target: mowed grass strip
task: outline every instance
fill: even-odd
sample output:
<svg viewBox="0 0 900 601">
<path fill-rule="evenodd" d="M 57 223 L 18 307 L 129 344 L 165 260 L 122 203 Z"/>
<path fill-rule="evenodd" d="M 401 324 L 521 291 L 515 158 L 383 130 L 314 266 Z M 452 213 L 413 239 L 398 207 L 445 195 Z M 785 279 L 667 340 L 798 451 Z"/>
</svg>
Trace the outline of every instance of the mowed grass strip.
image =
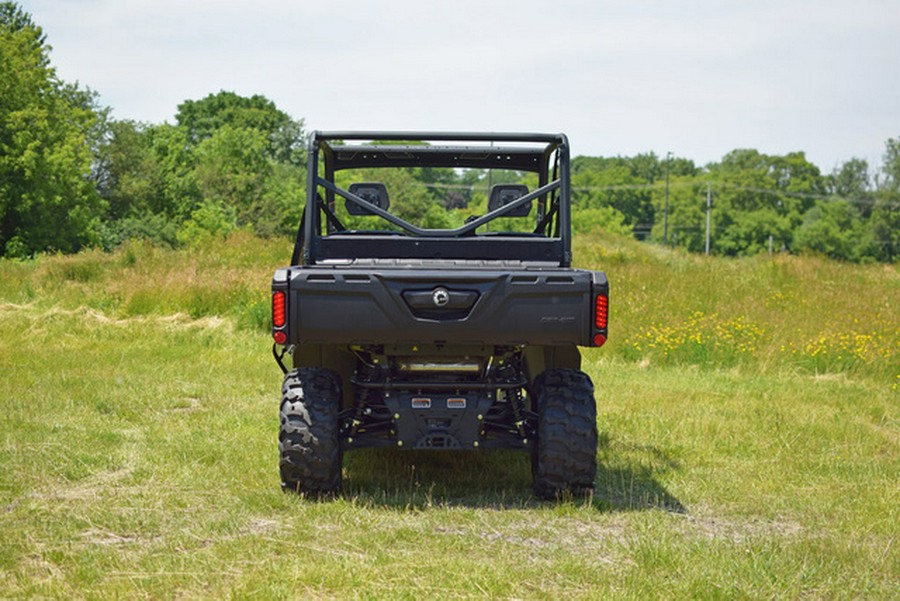
<svg viewBox="0 0 900 601">
<path fill-rule="evenodd" d="M 36 299 L 0 305 L 0 597 L 108 597 L 424 597 L 578 598 L 617 597 L 897 597 L 900 572 L 896 542 L 900 507 L 897 396 L 894 380 L 865 373 L 820 375 L 737 365 L 726 368 L 658 364 L 652 360 L 629 361 L 601 350 L 588 353 L 584 364 L 597 386 L 601 440 L 595 498 L 540 504 L 532 499 L 527 456 L 515 453 L 446 455 L 372 451 L 347 454 L 344 496 L 319 503 L 279 492 L 276 438 L 280 374 L 268 353 L 268 338 L 257 330 L 236 327 L 237 318 L 162 314 L 124 315 Z"/>
</svg>

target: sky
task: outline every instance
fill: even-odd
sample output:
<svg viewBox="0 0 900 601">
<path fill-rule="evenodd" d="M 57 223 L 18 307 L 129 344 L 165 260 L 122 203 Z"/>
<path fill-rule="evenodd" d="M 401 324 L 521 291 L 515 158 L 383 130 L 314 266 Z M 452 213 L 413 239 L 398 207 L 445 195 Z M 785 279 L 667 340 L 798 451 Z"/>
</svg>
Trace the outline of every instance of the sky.
<svg viewBox="0 0 900 601">
<path fill-rule="evenodd" d="M 754 148 L 769 155 L 801 151 L 826 174 L 850 158 L 864 158 L 874 167 L 880 164 L 886 139 L 900 137 L 900 1 L 896 0 L 572 0 L 537 1 L 529 0 L 272 0 L 19 0 L 52 45 L 51 61 L 61 79 L 92 88 L 117 119 L 174 124 L 178 104 L 225 90 L 248 96 L 262 94 L 310 129 L 565 132 L 575 155 L 628 156 L 643 152 L 672 153 L 704 165 L 737 148 Z"/>
</svg>

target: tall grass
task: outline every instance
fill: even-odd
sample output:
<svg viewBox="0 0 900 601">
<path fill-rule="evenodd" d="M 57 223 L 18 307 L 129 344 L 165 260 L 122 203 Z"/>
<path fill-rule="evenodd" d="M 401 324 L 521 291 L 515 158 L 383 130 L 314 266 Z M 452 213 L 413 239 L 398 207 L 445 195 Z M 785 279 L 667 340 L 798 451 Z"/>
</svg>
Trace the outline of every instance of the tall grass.
<svg viewBox="0 0 900 601">
<path fill-rule="evenodd" d="M 261 240 L 240 231 L 227 239 L 211 239 L 204 245 L 183 252 L 155 247 L 147 243 L 131 242 L 113 253 L 92 250 L 71 256 L 42 256 L 26 262 L 0 261 L 0 298 L 12 303 L 30 303 L 40 307 L 58 306 L 68 308 L 87 307 L 101 311 L 112 317 L 183 314 L 195 318 L 213 316 L 233 318 L 239 326 L 261 331 L 268 328 L 270 304 L 268 286 L 273 270 L 285 262 L 292 249 L 287 240 Z"/>
<path fill-rule="evenodd" d="M 856 266 L 820 259 L 779 255 L 730 260 L 669 252 L 617 236 L 576 237 L 575 254 L 581 267 L 606 270 L 611 281 L 611 337 L 599 356 L 664 365 L 693 365 L 721 368 L 744 366 L 768 370 L 797 370 L 806 373 L 860 373 L 882 378 L 897 377 L 900 360 L 900 275 L 894 265 Z M 113 317 L 183 314 L 195 318 L 210 316 L 232 318 L 239 327 L 263 332 L 269 328 L 269 281 L 273 270 L 285 264 L 291 251 L 288 240 L 260 240 L 241 232 L 225 240 L 216 239 L 189 251 L 174 251 L 134 242 L 111 254 L 93 250 L 72 256 L 43 256 L 28 262 L 0 261 L 0 298 L 7 302 L 74 308 L 86 306 Z"/>
<path fill-rule="evenodd" d="M 610 344 L 603 352 L 628 360 L 670 365 L 693 365 L 719 368 L 740 365 L 766 370 L 797 370 L 806 373 L 860 373 L 883 379 L 898 376 L 900 359 L 900 274 L 894 265 L 856 266 L 817 258 L 780 255 L 731 260 L 676 253 L 617 237 L 606 239 L 577 239 L 575 254 L 581 267 L 606 269 L 611 281 Z"/>
</svg>

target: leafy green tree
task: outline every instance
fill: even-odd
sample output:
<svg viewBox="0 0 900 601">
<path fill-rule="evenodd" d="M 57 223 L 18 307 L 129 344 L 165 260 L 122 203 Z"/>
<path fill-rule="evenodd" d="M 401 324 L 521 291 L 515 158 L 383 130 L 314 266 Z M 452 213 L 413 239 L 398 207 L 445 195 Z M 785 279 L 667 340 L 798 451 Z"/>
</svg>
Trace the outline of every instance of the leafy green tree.
<svg viewBox="0 0 900 601">
<path fill-rule="evenodd" d="M 198 198 L 204 203 L 215 202 L 233 209 L 238 227 L 250 227 L 256 234 L 264 236 L 293 233 L 301 210 L 305 173 L 305 156 L 303 122 L 292 118 L 276 107 L 274 103 L 263 96 L 242 97 L 232 92 L 222 91 L 197 101 L 188 100 L 179 105 L 176 119 L 185 136 L 192 163 L 192 181 L 197 187 Z"/>
<path fill-rule="evenodd" d="M 751 149 L 740 149 L 727 154 L 720 163 L 709 166 L 709 176 L 714 188 L 716 208 L 713 213 L 715 224 L 715 247 L 719 253 L 730 255 L 750 255 L 765 251 L 768 247 L 770 237 L 776 250 L 791 249 L 794 230 L 802 223 L 804 214 L 814 205 L 816 196 L 824 196 L 826 192 L 825 180 L 816 166 L 808 162 L 801 151 L 782 156 L 770 156 Z"/>
<path fill-rule="evenodd" d="M 675 246 L 699 253 L 705 251 L 706 199 L 706 182 L 692 175 L 670 174 L 669 216 L 668 225 L 669 246 Z M 665 193 L 664 188 L 656 193 L 654 201 L 658 218 L 652 229 L 653 239 L 660 242 L 664 240 L 665 232 L 664 215 Z"/>
<path fill-rule="evenodd" d="M 108 203 L 108 209 L 102 229 L 101 245 L 108 250 L 131 238 L 141 238 L 172 246 L 177 244 L 176 231 L 180 222 L 188 218 L 200 201 L 193 173 L 193 157 L 186 149 L 186 139 L 182 129 L 168 125 L 153 126 L 127 121 L 109 121 L 105 143 L 100 147 L 94 169 L 97 190 Z"/>
<path fill-rule="evenodd" d="M 802 224 L 796 229 L 793 249 L 798 252 L 809 251 L 839 259 L 857 261 L 864 252 L 865 241 L 864 228 L 859 212 L 851 203 L 843 199 L 825 200 L 816 203 L 804 216 Z"/>
<path fill-rule="evenodd" d="M 876 197 L 871 216 L 868 223 L 873 247 L 872 256 L 881 261 L 893 262 L 900 258 L 900 194 L 887 190 L 883 190 L 876 193 Z"/>
<path fill-rule="evenodd" d="M 869 223 L 874 246 L 876 250 L 875 255 L 879 260 L 891 262 L 896 261 L 900 254 L 900 138 L 894 138 L 886 141 L 882 170 L 883 178 L 879 183 L 874 205 Z"/>
<path fill-rule="evenodd" d="M 153 179 L 152 184 L 154 192 L 150 207 L 152 212 L 166 215 L 182 222 L 201 204 L 202 197 L 195 173 L 197 159 L 194 150 L 188 143 L 188 136 L 185 128 L 165 123 L 151 126 L 144 131 L 155 164 L 151 173 Z"/>
<path fill-rule="evenodd" d="M 855 158 L 847 161 L 833 171 L 828 181 L 828 192 L 853 204 L 858 210 L 862 219 L 868 219 L 871 214 L 875 200 L 867 161 Z"/>
<path fill-rule="evenodd" d="M 624 222 L 622 214 L 610 206 L 603 207 L 579 209 L 573 211 L 572 220 L 573 231 L 577 234 L 582 235 L 589 235 L 598 231 L 610 232 L 625 235 L 629 235 L 632 231 Z"/>
<path fill-rule="evenodd" d="M 252 226 L 255 233 L 264 237 L 281 236 L 292 236 L 296 233 L 301 217 L 306 190 L 305 183 L 305 168 L 281 163 L 273 163 L 270 176 L 266 179 L 262 195 L 258 204 L 254 208 L 253 222 Z"/>
<path fill-rule="evenodd" d="M 680 180 L 674 185 L 689 185 L 698 170 L 692 161 L 675 157 L 668 161 L 662 160 L 653 153 L 644 153 L 629 157 L 604 158 L 600 157 L 576 157 L 572 164 L 573 197 L 576 207 L 611 207 L 621 215 L 624 223 L 632 227 L 637 235 L 646 235 L 656 223 L 661 223 L 664 208 L 665 192 L 664 180 L 668 169 L 670 180 L 670 199 L 674 189 L 671 185 L 674 180 Z"/>
<path fill-rule="evenodd" d="M 185 129 L 167 124 L 146 125 L 128 121 L 113 121 L 108 124 L 106 142 L 100 149 L 95 167 L 97 189 L 108 204 L 107 221 L 114 223 L 124 219 L 133 219 L 151 215 L 154 222 L 161 220 L 180 222 L 188 218 L 199 205 L 202 199 L 195 175 L 196 157 L 188 145 Z"/>
<path fill-rule="evenodd" d="M 885 144 L 885 152 L 883 156 L 883 165 L 882 170 L 885 177 L 882 184 L 883 189 L 900 192 L 900 137 L 887 140 Z"/>
<path fill-rule="evenodd" d="M 260 203 L 263 193 L 265 182 L 272 172 L 270 164 L 264 155 L 267 142 L 263 131 L 247 128 L 236 128 L 225 124 L 216 130 L 210 137 L 203 140 L 195 149 L 195 178 L 203 198 L 220 202 L 235 209 L 238 225 L 251 225 L 255 216 L 254 212 Z"/>
<path fill-rule="evenodd" d="M 194 177 L 203 199 L 220 203 L 233 209 L 238 227 L 250 227 L 257 235 L 267 236 L 293 233 L 299 220 L 304 192 L 305 169 L 299 166 L 266 158 L 267 139 L 262 131 L 248 128 L 236 128 L 226 125 L 216 130 L 214 134 L 200 143 L 194 151 L 195 162 Z"/>
<path fill-rule="evenodd" d="M 869 175 L 869 166 L 867 160 L 854 158 L 843 163 L 833 171 L 828 184 L 828 191 L 832 194 L 850 200 L 861 196 L 870 191 L 871 187 L 871 179 Z"/>
<path fill-rule="evenodd" d="M 627 160 L 632 174 L 641 181 L 650 184 L 660 181 L 664 181 L 665 177 L 666 164 L 664 160 L 662 162 L 655 153 L 650 152 L 636 155 Z M 669 162 L 669 166 L 670 176 L 674 174 L 684 174 L 680 171 L 683 167 L 679 159 L 672 158 Z"/>
<path fill-rule="evenodd" d="M 200 100 L 187 100 L 178 106 L 176 120 L 178 124 L 186 129 L 188 139 L 191 144 L 198 145 L 226 126 L 236 130 L 254 130 L 260 132 L 267 141 L 264 151 L 267 157 L 279 162 L 302 165 L 304 161 L 304 141 L 303 122 L 295 120 L 277 108 L 273 102 L 261 95 L 244 97 L 225 90 Z"/>
<path fill-rule="evenodd" d="M 159 202 L 155 202 L 158 165 L 150 144 L 150 137 L 146 132 L 146 128 L 135 122 L 126 120 L 109 122 L 106 143 L 101 147 L 95 169 L 96 176 L 95 183 L 98 191 L 108 202 L 108 219 L 114 221 L 138 213 L 151 211 Z"/>
<path fill-rule="evenodd" d="M 0 254 L 23 255 L 45 250 L 73 251 L 98 240 L 99 224 L 105 205 L 91 182 L 92 150 L 99 114 L 93 93 L 60 81 L 49 61 L 49 50 L 43 32 L 17 4 L 3 1 L 0 5 L 0 155 Z"/>
<path fill-rule="evenodd" d="M 226 236 L 233 231 L 237 229 L 235 212 L 233 208 L 216 201 L 204 201 L 199 207 L 192 212 L 191 217 L 182 224 L 177 233 L 177 239 L 181 244 L 192 247 L 201 246 L 210 239 Z"/>
<path fill-rule="evenodd" d="M 627 158 L 576 157 L 573 161 L 571 175 L 573 194 L 573 204 L 576 209 L 590 209 L 610 207 L 620 214 L 624 223 L 632 227 L 644 224 L 652 224 L 654 216 L 653 195 L 648 182 L 634 173 Z"/>
<path fill-rule="evenodd" d="M 292 120 L 261 96 L 246 98 L 224 92 L 199 101 L 187 101 L 180 106 L 179 125 L 147 125 L 116 121 L 109 125 L 106 145 L 99 152 L 97 187 L 110 206 L 104 244 L 111 247 L 133 233 L 150 234 L 159 241 L 170 242 L 173 228 L 184 230 L 186 222 L 191 221 L 191 232 L 202 230 L 214 206 L 233 215 L 235 226 L 250 228 L 259 235 L 267 236 L 293 233 L 299 218 L 304 190 L 305 168 L 295 154 L 302 135 L 301 122 Z M 195 239 L 196 235 L 181 233 L 179 240 Z"/>
<path fill-rule="evenodd" d="M 16 2 L 3 1 L 0 5 L 0 24 L 14 31 L 18 31 L 27 28 L 37 29 L 39 34 L 36 39 L 36 47 L 44 46 L 46 39 L 42 32 L 34 24 L 32 20 L 31 15 L 23 11 Z"/>
</svg>

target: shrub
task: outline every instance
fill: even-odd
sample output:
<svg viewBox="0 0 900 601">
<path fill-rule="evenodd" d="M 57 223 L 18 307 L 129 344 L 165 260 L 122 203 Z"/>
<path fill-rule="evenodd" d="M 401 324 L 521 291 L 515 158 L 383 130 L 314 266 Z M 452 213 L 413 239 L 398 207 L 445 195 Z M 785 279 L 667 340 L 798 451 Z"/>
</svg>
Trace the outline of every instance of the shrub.
<svg viewBox="0 0 900 601">
<path fill-rule="evenodd" d="M 197 247 L 214 238 L 224 238 L 231 232 L 237 230 L 235 210 L 231 207 L 227 207 L 222 203 L 214 201 L 206 201 L 192 212 L 190 218 L 179 229 L 177 233 L 177 239 L 180 244 L 191 247 Z"/>
</svg>

